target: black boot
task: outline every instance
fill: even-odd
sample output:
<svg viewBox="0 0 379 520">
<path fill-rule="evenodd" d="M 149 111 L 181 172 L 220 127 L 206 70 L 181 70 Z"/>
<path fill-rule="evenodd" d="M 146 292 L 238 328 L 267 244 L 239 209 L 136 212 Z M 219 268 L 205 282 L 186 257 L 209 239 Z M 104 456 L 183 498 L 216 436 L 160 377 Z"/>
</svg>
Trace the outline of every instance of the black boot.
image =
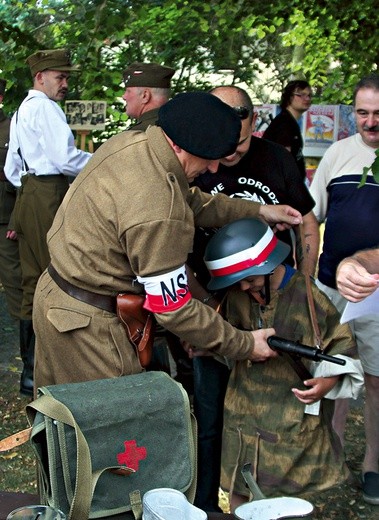
<svg viewBox="0 0 379 520">
<path fill-rule="evenodd" d="M 23 363 L 23 368 L 20 383 L 20 393 L 26 396 L 33 396 L 33 381 L 34 359 L 35 337 L 32 322 L 32 320 L 20 320 L 20 352 Z"/>
</svg>

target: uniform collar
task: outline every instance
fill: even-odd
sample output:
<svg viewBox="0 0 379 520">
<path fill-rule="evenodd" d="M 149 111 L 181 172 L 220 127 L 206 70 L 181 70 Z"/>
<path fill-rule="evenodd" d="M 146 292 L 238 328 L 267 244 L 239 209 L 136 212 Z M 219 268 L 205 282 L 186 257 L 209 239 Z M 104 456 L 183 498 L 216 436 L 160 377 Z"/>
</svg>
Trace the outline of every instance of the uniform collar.
<svg viewBox="0 0 379 520">
<path fill-rule="evenodd" d="M 145 112 L 137 119 L 137 123 L 146 121 L 147 120 L 153 119 L 157 120 L 158 118 L 159 108 L 156 108 Z"/>
<path fill-rule="evenodd" d="M 189 184 L 184 171 L 178 159 L 169 144 L 161 128 L 156 126 L 151 126 L 145 131 L 149 144 L 159 159 L 159 160 L 166 171 L 175 175 L 182 189 L 188 190 Z"/>
</svg>

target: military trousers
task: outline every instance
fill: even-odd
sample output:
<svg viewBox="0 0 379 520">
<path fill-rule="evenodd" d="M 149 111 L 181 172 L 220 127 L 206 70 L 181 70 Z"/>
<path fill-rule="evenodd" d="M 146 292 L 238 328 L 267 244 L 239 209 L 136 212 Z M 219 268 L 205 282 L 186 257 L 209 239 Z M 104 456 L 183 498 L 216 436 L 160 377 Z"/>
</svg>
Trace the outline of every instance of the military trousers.
<svg viewBox="0 0 379 520">
<path fill-rule="evenodd" d="M 73 298 L 60 289 L 46 270 L 39 279 L 35 293 L 33 316 L 33 325 L 36 337 L 34 377 L 35 389 L 41 386 L 116 377 L 138 373 L 143 371 L 134 348 L 129 342 L 123 325 L 116 315 Z"/>
<path fill-rule="evenodd" d="M 8 228 L 8 224 L 0 224 L 0 263 L 1 267 L 0 272 L 0 280 L 4 289 L 8 310 L 12 317 L 19 319 L 22 301 L 21 272 L 18 241 L 7 239 L 6 235 Z"/>
<path fill-rule="evenodd" d="M 28 174 L 22 177 L 22 186 L 18 191 L 14 214 L 15 229 L 18 233 L 20 258 L 22 274 L 22 283 L 23 297 L 21 311 L 21 318 L 27 320 L 32 319 L 33 301 L 34 294 L 38 279 L 50 262 L 50 258 L 47 243 L 47 234 L 51 226 L 57 211 L 69 187 L 69 183 L 67 177 L 63 175 L 57 175 L 37 176 Z"/>
</svg>

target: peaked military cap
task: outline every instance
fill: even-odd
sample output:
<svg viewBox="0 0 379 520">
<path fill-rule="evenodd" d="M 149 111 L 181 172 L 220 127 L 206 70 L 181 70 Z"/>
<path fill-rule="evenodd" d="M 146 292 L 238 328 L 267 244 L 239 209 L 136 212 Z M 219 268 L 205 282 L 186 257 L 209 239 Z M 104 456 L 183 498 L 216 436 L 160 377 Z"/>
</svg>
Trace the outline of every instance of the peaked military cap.
<svg viewBox="0 0 379 520">
<path fill-rule="evenodd" d="M 0 95 L 4 95 L 5 91 L 6 84 L 6 80 L 1 78 L 0 79 Z"/>
<path fill-rule="evenodd" d="M 46 70 L 55 70 L 67 72 L 76 71 L 80 68 L 78 65 L 73 65 L 71 61 L 71 56 L 69 51 L 65 49 L 58 49 L 54 50 L 41 50 L 36 52 L 27 58 L 26 61 L 30 68 L 33 77 L 37 73 Z"/>
<path fill-rule="evenodd" d="M 170 139 L 181 148 L 191 154 L 204 159 L 215 160 L 225 157 L 234 153 L 237 147 L 240 138 L 241 124 L 240 118 L 234 109 L 215 96 L 204 92 L 190 92 L 178 94 L 159 109 L 158 124 Z"/>
<path fill-rule="evenodd" d="M 171 79 L 175 72 L 175 70 L 169 67 L 160 65 L 156 63 L 144 63 L 134 62 L 123 72 L 124 81 L 126 87 L 133 87 L 138 86 L 143 87 L 170 88 Z"/>
</svg>

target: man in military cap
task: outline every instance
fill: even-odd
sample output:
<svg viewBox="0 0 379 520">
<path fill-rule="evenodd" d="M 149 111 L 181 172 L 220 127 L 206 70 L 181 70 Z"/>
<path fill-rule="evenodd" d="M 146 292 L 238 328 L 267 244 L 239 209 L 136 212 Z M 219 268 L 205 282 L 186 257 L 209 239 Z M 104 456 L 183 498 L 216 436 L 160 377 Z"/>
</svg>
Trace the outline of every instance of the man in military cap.
<svg viewBox="0 0 379 520">
<path fill-rule="evenodd" d="M 126 102 L 126 112 L 129 117 L 137 119 L 135 123 L 129 126 L 128 130 L 138 130 L 145 131 L 149 126 L 157 124 L 159 108 L 168 101 L 171 93 L 171 79 L 175 72 L 174 69 L 154 63 L 144 63 L 134 62 L 123 72 L 126 89 L 123 98 Z M 172 334 L 158 327 L 153 352 L 152 360 L 149 366 L 150 370 L 164 370 L 170 372 L 176 372 L 176 379 L 184 384 L 187 389 L 192 393 L 192 370 L 191 363 L 178 338 Z M 174 370 L 172 362 L 169 358 L 165 344 L 166 343 L 175 365 Z"/>
<path fill-rule="evenodd" d="M 77 149 L 74 142 L 74 137 L 68 125 L 63 111 L 56 102 L 64 100 L 68 91 L 68 82 L 71 72 L 77 70 L 78 66 L 72 64 L 69 52 L 65 49 L 37 51 L 26 59 L 30 68 L 33 80 L 33 86 L 13 117 L 11 122 L 9 148 L 4 169 L 7 178 L 15 187 L 19 188 L 15 211 L 15 229 L 18 234 L 22 276 L 23 298 L 21 312 L 25 335 L 28 339 L 29 344 L 25 363 L 32 375 L 34 351 L 34 336 L 32 324 L 32 311 L 34 292 L 39 277 L 49 263 L 49 254 L 46 241 L 47 232 L 50 228 L 56 212 L 69 186 L 68 176 L 75 177 L 89 160 L 91 154 Z M 32 386 L 28 392 L 33 393 Z"/>
<path fill-rule="evenodd" d="M 124 81 L 126 89 L 123 98 L 126 103 L 126 112 L 129 117 L 138 120 L 128 129 L 145 131 L 148 126 L 156 124 L 159 108 L 168 101 L 171 93 L 171 79 L 175 72 L 174 69 L 154 63 L 143 63 L 135 62 L 128 67 L 124 72 Z"/>
<path fill-rule="evenodd" d="M 4 111 L 0 108 L 0 263 L 1 267 L 0 272 L 0 280 L 4 289 L 8 310 L 11 316 L 17 320 L 20 320 L 20 312 L 22 299 L 21 276 L 21 272 L 17 234 L 11 229 L 10 220 L 16 198 L 16 189 L 6 178 L 4 172 L 4 167 L 9 141 L 10 119 L 5 115 Z M 0 104 L 2 104 L 4 97 L 6 84 L 6 80 L 0 78 Z M 20 390 L 23 391 L 24 387 L 29 385 L 24 372 L 21 377 Z M 20 325 L 20 349 L 21 357 L 24 357 L 22 328 Z"/>
<path fill-rule="evenodd" d="M 206 93 L 197 92 L 177 95 L 160 108 L 157 126 L 151 126 L 144 132 L 124 132 L 113 137 L 101 146 L 73 184 L 59 209 L 48 235 L 48 243 L 51 263 L 38 282 L 34 302 L 34 321 L 36 336 L 35 386 L 122 376 L 142 371 L 139 360 L 116 314 L 116 294 L 121 293 L 145 294 L 145 308 L 152 312 L 161 326 L 192 344 L 237 359 L 262 360 L 275 355 L 266 342 L 267 336 L 274 333 L 274 329 L 262 329 L 251 333 L 235 329 L 210 307 L 192 297 L 188 288 L 185 264 L 192 245 L 195 225 L 219 226 L 245 215 L 255 215 L 271 223 L 299 224 L 301 214 L 288 206 L 270 206 L 220 195 L 212 197 L 196 188 L 190 191 L 189 182 L 207 170 L 216 172 L 220 158 L 234 153 L 239 139 L 241 123 L 235 111 L 216 97 Z"/>
</svg>

